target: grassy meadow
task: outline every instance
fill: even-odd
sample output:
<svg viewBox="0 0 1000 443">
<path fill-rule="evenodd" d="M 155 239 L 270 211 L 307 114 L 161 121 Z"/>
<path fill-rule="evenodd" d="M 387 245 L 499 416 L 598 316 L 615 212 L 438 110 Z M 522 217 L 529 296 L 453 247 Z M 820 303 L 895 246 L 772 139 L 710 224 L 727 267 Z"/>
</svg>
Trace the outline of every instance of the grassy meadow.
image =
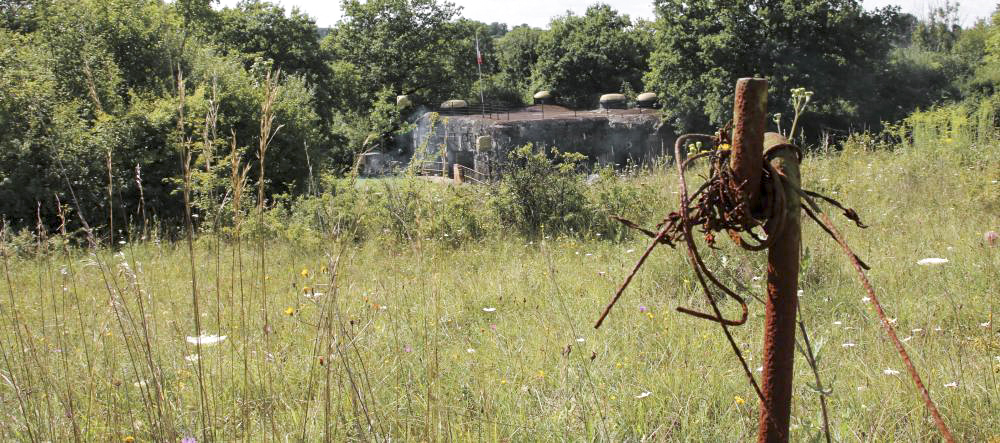
<svg viewBox="0 0 1000 443">
<path fill-rule="evenodd" d="M 309 231 L 294 210 L 270 224 L 287 228 L 265 235 L 248 228 L 238 240 L 230 230 L 200 233 L 190 256 L 186 242 L 139 238 L 99 249 L 62 246 L 60 237 L 5 236 L 0 379 L 0 440 L 9 441 L 457 441 L 746 441 L 756 438 L 758 402 L 718 325 L 675 312 L 677 306 L 707 309 L 682 251 L 659 247 L 600 330 L 592 328 L 600 312 L 648 243 L 644 238 L 561 232 L 526 236 L 476 218 L 456 224 L 448 211 L 475 210 L 491 190 L 402 179 L 396 186 L 432 196 L 440 204 L 415 214 L 415 224 L 446 218 L 437 227 L 400 240 L 389 227 L 357 237 L 332 228 Z M 983 232 L 1000 229 L 1000 143 L 996 137 L 954 123 L 919 127 L 902 143 L 890 145 L 859 135 L 838 151 L 810 153 L 802 164 L 804 187 L 826 193 L 857 209 L 870 228 L 862 230 L 834 217 L 860 256 L 873 267 L 869 277 L 953 433 L 962 441 L 999 441 L 1000 433 L 1000 246 L 989 247 Z M 804 225 L 800 312 L 818 356 L 834 441 L 937 441 L 937 432 L 843 253 L 817 226 Z M 648 226 L 676 206 L 676 175 L 672 166 L 657 166 L 613 177 L 619 187 L 645 193 L 640 220 Z M 706 257 L 711 268 L 729 285 L 763 295 L 764 254 L 750 254 L 725 241 Z M 819 395 L 811 386 L 813 375 L 802 355 L 797 353 L 791 441 L 822 441 Z M 753 300 L 748 324 L 732 329 L 752 368 L 760 366 L 764 306 Z M 929 256 L 949 259 L 944 265 L 922 266 L 916 262 Z M 733 302 L 724 302 L 723 311 L 737 312 Z"/>
</svg>

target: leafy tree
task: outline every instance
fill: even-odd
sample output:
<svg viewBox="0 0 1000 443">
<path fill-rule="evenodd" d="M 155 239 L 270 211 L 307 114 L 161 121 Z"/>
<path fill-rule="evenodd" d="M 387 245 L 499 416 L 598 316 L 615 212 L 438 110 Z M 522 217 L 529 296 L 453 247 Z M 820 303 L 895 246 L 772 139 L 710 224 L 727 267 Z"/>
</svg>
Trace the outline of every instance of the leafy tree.
<svg viewBox="0 0 1000 443">
<path fill-rule="evenodd" d="M 968 86 L 970 91 L 981 96 L 994 96 L 1000 93 L 1000 5 L 998 5 L 989 22 L 981 22 L 974 28 L 974 32 L 966 32 L 958 43 L 959 50 L 964 50 L 974 58 L 976 53 L 982 50 L 983 56 L 979 61 L 975 62 L 974 73 Z"/>
<path fill-rule="evenodd" d="M 913 32 L 912 43 L 919 48 L 932 51 L 941 52 L 950 51 L 957 41 L 961 30 L 959 15 L 959 5 L 948 0 L 945 0 L 944 4 L 931 10 L 927 19 L 918 21 Z"/>
<path fill-rule="evenodd" d="M 189 30 L 196 29 L 203 31 L 211 24 L 215 24 L 217 16 L 211 6 L 219 1 L 217 0 L 174 0 L 173 6 L 182 19 L 182 23 L 181 27 L 183 32 L 189 33 Z"/>
<path fill-rule="evenodd" d="M 515 27 L 496 41 L 497 75 L 494 82 L 508 89 L 516 91 L 518 95 L 529 96 L 533 93 L 531 89 L 531 76 L 538 59 L 539 42 L 545 31 L 525 25 Z"/>
<path fill-rule="evenodd" d="M 36 208 L 47 222 L 57 221 L 55 198 L 81 212 L 93 226 L 107 225 L 108 211 L 114 212 L 115 228 L 123 228 L 127 219 L 136 219 L 141 193 L 148 216 L 170 221 L 180 216 L 180 204 L 175 194 L 179 171 L 176 147 L 177 104 L 172 67 L 181 66 L 186 74 L 188 95 L 186 132 L 194 137 L 199 176 L 224 173 L 216 166 L 227 153 L 230 130 L 240 146 L 253 145 L 259 136 L 261 92 L 256 74 L 274 66 L 271 60 L 259 60 L 247 67 L 243 54 L 223 55 L 203 42 L 204 34 L 193 33 L 184 51 L 178 51 L 182 34 L 180 11 L 157 0 L 54 1 L 36 10 L 37 30 L 21 34 L 0 27 L 0 131 L 0 213 L 18 226 L 33 226 Z M 317 172 L 329 167 L 328 138 L 323 132 L 322 120 L 314 111 L 316 87 L 309 85 L 305 75 L 285 75 L 275 106 L 277 124 L 284 125 L 271 144 L 268 166 L 268 194 L 302 192 L 305 187 L 311 165 Z M 255 161 L 251 153 L 240 150 L 245 162 Z M 209 108 L 216 108 L 218 119 L 208 119 Z M 220 180 L 205 179 L 206 190 Z M 142 178 L 140 191 L 136 180 L 137 166 Z M 108 198 L 109 179 L 114 196 Z"/>
<path fill-rule="evenodd" d="M 79 97 L 89 97 L 94 106 L 110 113 L 115 112 L 115 108 L 128 100 L 130 93 L 159 93 L 172 87 L 172 73 L 169 40 L 165 39 L 170 24 L 159 0 L 82 0 L 78 1 L 57 1 L 45 8 L 39 31 L 44 36 L 43 40 L 57 59 L 57 76 L 71 95 Z M 97 98 L 92 92 L 96 88 Z"/>
<path fill-rule="evenodd" d="M 491 37 L 501 37 L 505 35 L 509 32 L 509 28 L 507 24 L 498 22 L 493 22 L 488 25 L 488 35 Z"/>
<path fill-rule="evenodd" d="M 4 28 L 21 32 L 30 32 L 34 31 L 37 25 L 37 13 L 39 8 L 43 8 L 47 2 L 46 0 L 0 0 L 0 28 Z"/>
<path fill-rule="evenodd" d="M 541 35 L 539 39 L 534 77 L 535 89 L 552 89 L 567 103 L 575 107 L 593 106 L 597 104 L 597 98 L 601 93 L 617 92 L 624 81 L 639 89 L 643 73 L 647 70 L 647 60 L 650 49 L 646 44 L 649 40 L 642 35 L 641 29 L 636 27 L 627 15 L 622 15 L 605 4 L 598 4 L 588 8 L 583 17 L 570 14 L 552 20 L 549 31 Z"/>
<path fill-rule="evenodd" d="M 384 87 L 398 94 L 421 94 L 432 102 L 442 101 L 452 95 L 455 70 L 450 64 L 456 40 L 460 39 L 455 21 L 460 11 L 453 3 L 432 0 L 343 0 L 344 19 L 324 41 L 325 47 L 332 51 L 336 59 L 355 65 L 366 88 L 357 92 L 369 103 L 377 99 L 379 91 Z"/>
<path fill-rule="evenodd" d="M 705 130 L 714 125 L 721 125 L 731 118 L 733 86 L 739 77 L 759 75 L 770 79 L 770 109 L 779 110 L 789 102 L 789 89 L 802 86 L 816 92 L 810 125 L 845 129 L 879 123 L 879 111 L 874 105 L 879 76 L 887 69 L 885 65 L 891 46 L 907 32 L 897 8 L 883 8 L 867 13 L 857 0 L 736 0 L 725 2 L 710 0 L 677 1 L 673 0 L 656 0 L 655 48 L 650 59 L 651 70 L 645 77 L 647 87 L 659 93 L 663 100 L 665 117 L 681 130 Z"/>
<path fill-rule="evenodd" d="M 315 111 L 326 119 L 330 118 L 332 107 L 332 74 L 327 63 L 329 58 L 320 46 L 319 31 L 313 19 L 294 7 L 287 16 L 283 7 L 261 0 L 243 0 L 234 8 L 226 8 L 219 15 L 219 29 L 214 37 L 228 53 L 239 55 L 247 68 L 263 60 L 273 61 L 273 67 L 289 74 L 302 76 L 309 85 L 316 88 Z"/>
<path fill-rule="evenodd" d="M 463 18 L 454 21 L 455 37 L 444 61 L 445 67 L 451 72 L 448 85 L 441 88 L 441 92 L 447 92 L 451 98 L 470 98 L 474 101 L 479 101 L 480 95 L 476 50 L 476 39 L 478 35 L 479 47 L 483 62 L 481 69 L 485 76 L 498 71 L 498 61 L 494 38 L 490 36 L 490 26 L 484 23 Z M 483 90 L 489 90 L 486 97 L 487 101 L 495 100 L 491 86 L 488 81 L 484 78 Z"/>
</svg>

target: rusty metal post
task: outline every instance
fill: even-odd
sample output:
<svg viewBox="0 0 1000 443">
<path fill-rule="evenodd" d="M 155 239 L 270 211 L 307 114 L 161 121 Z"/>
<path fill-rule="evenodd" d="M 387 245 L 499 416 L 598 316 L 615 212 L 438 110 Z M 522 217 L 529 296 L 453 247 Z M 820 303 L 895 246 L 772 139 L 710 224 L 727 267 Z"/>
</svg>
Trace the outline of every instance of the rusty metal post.
<svg viewBox="0 0 1000 443">
<path fill-rule="evenodd" d="M 749 203 L 747 215 L 759 205 L 760 195 L 761 172 L 763 168 L 763 139 L 766 122 L 767 92 L 768 80 L 756 78 L 742 78 L 737 81 L 734 102 L 734 109 L 731 168 L 742 200 Z"/>
<path fill-rule="evenodd" d="M 767 281 L 768 285 L 762 382 L 763 403 L 760 410 L 758 443 L 788 442 L 793 374 L 799 261 L 800 232 L 798 195 L 792 186 L 798 186 L 799 178 L 798 161 L 795 153 L 789 150 L 778 150 L 772 165 L 789 180 L 783 181 L 785 201 L 784 213 L 769 215 L 786 218 L 781 231 L 774 240 L 768 251 Z M 770 133 L 765 137 L 767 98 L 767 81 L 763 79 L 744 78 L 738 80 L 735 91 L 731 165 L 734 179 L 734 190 L 739 192 L 741 201 L 746 202 L 744 217 L 748 223 L 761 212 L 761 178 L 764 167 L 764 148 L 788 143 L 781 135 Z"/>
<path fill-rule="evenodd" d="M 784 197 L 784 212 L 770 215 L 774 217 L 784 217 L 783 227 L 768 251 L 767 282 L 767 300 L 764 338 L 762 385 L 765 403 L 760 410 L 760 417 L 758 442 L 789 442 L 789 425 L 792 395 L 793 370 L 796 328 L 797 298 L 801 235 L 799 196 L 797 192 L 800 182 L 799 160 L 794 150 L 781 148 L 772 155 L 771 164 L 781 174 Z M 787 144 L 788 140 L 776 133 L 766 133 L 764 140 L 764 149 Z"/>
</svg>

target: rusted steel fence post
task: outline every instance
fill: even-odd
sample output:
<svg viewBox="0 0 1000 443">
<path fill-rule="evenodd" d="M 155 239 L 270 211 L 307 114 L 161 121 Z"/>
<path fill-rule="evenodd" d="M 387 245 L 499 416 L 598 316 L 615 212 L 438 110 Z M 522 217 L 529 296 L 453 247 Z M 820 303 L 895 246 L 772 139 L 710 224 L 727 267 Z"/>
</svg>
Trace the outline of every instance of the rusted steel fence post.
<svg viewBox="0 0 1000 443">
<path fill-rule="evenodd" d="M 772 179 L 772 183 L 781 183 L 785 189 L 772 189 L 771 192 L 784 193 L 783 212 L 768 215 L 784 218 L 780 232 L 767 234 L 779 236 L 769 240 L 767 276 L 768 285 L 762 382 L 763 403 L 760 410 L 758 442 L 788 442 L 793 372 L 799 263 L 800 231 L 798 195 L 792 186 L 797 187 L 799 181 L 798 160 L 793 150 L 776 150 L 773 161 L 774 168 L 785 176 L 780 181 Z M 785 144 L 786 140 L 778 134 L 768 134 L 765 142 L 767 95 L 767 80 L 744 78 L 737 82 L 734 104 L 732 169 L 734 181 L 732 185 L 744 203 L 743 218 L 747 222 L 760 217 L 762 193 L 761 184 L 764 167 L 764 149 Z"/>
<path fill-rule="evenodd" d="M 760 195 L 761 172 L 763 168 L 763 139 L 766 122 L 767 92 L 767 83 L 766 79 L 742 78 L 737 81 L 734 103 L 734 110 L 731 167 L 736 183 L 732 184 L 737 188 L 742 200 L 749 204 L 744 213 L 748 216 L 759 205 Z"/>
<path fill-rule="evenodd" d="M 787 442 L 791 407 L 796 324 L 798 280 L 801 235 L 799 195 L 796 190 L 800 186 L 799 161 L 795 150 L 790 149 L 776 149 L 769 160 L 776 171 L 781 174 L 781 188 L 772 191 L 784 193 L 783 213 L 775 213 L 770 216 L 784 218 L 783 227 L 768 251 L 767 282 L 767 298 L 763 360 L 762 387 L 765 403 L 761 408 L 758 442 Z M 764 143 L 766 149 L 788 144 L 785 138 L 775 133 L 766 133 Z"/>
</svg>

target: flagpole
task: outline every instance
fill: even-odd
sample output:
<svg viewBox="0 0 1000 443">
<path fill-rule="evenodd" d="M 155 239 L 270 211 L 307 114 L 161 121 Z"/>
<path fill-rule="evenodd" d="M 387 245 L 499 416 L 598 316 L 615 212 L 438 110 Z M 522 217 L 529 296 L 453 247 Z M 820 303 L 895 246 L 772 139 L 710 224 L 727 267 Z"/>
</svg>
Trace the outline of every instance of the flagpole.
<svg viewBox="0 0 1000 443">
<path fill-rule="evenodd" d="M 485 102 L 483 89 L 482 76 L 482 56 L 480 50 L 478 35 L 478 29 L 476 32 L 476 41 L 477 63 L 477 68 L 479 76 L 481 102 L 482 114 L 485 117 Z"/>
</svg>

